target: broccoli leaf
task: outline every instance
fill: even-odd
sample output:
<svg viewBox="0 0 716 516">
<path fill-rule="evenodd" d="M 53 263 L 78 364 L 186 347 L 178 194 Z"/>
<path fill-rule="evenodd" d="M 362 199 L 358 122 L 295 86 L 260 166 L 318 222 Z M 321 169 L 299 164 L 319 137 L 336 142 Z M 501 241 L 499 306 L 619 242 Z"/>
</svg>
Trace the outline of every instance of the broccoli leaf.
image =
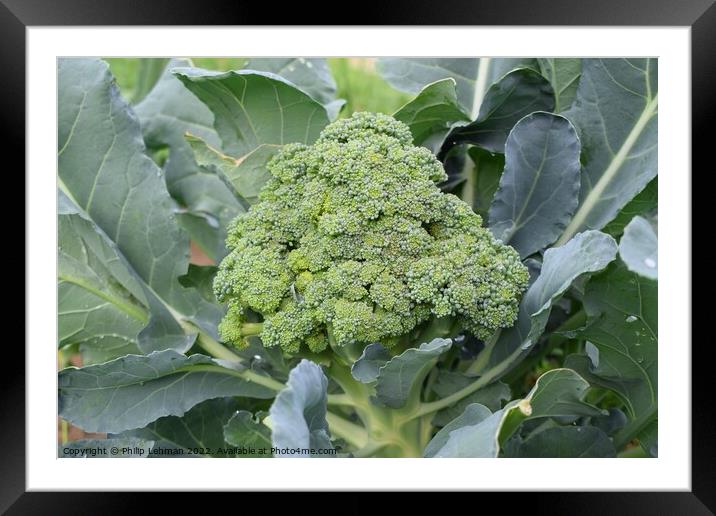
<svg viewBox="0 0 716 516">
<path fill-rule="evenodd" d="M 607 415 L 591 417 L 590 422 L 591 425 L 600 429 L 609 436 L 613 436 L 616 432 L 625 426 L 628 420 L 626 414 L 621 409 L 615 408 L 610 408 Z"/>
<path fill-rule="evenodd" d="M 576 97 L 577 89 L 581 75 L 581 59 L 571 58 L 538 58 L 539 68 L 544 77 L 549 80 L 555 93 L 555 113 L 559 113 L 570 108 Z"/>
<path fill-rule="evenodd" d="M 281 77 L 272 73 L 243 70 L 222 73 L 193 68 L 175 68 L 174 72 L 187 88 L 206 104 L 214 115 L 214 126 L 221 139 L 223 152 L 234 157 L 242 157 L 263 144 L 312 143 L 329 121 L 326 110 L 322 105 Z"/>
<path fill-rule="evenodd" d="M 142 286 L 114 246 L 99 233 L 93 224 L 72 210 L 66 197 L 60 192 L 59 236 L 60 244 L 58 251 L 58 317 L 59 347 L 78 345 L 86 364 L 105 361 L 127 354 L 140 352 L 138 335 L 148 322 L 147 302 Z"/>
<path fill-rule="evenodd" d="M 469 117 L 462 112 L 458 106 L 455 88 L 456 82 L 452 77 L 425 86 L 416 97 L 397 111 L 393 116 L 408 125 L 413 135 L 415 145 L 422 145 L 435 152 L 440 148 L 448 131 L 458 122 L 469 122 Z"/>
<path fill-rule="evenodd" d="M 330 439 L 328 424 L 326 420 L 327 408 L 327 387 L 328 381 L 319 365 L 304 359 L 290 372 L 286 388 L 279 393 L 270 409 L 273 447 L 283 449 L 287 448 L 304 450 L 298 453 L 285 455 L 287 457 L 308 457 L 313 456 L 306 450 L 333 449 Z"/>
<path fill-rule="evenodd" d="M 465 182 L 460 191 L 460 197 L 466 202 L 471 205 L 474 211 L 481 216 L 486 225 L 489 216 L 488 214 L 498 188 L 505 165 L 505 155 L 500 153 L 492 153 L 478 147 L 471 146 L 467 151 L 470 161 L 462 166 L 457 175 L 446 166 L 446 170 L 453 181 L 461 180 Z M 459 150 L 458 146 L 451 155 Z"/>
<path fill-rule="evenodd" d="M 658 248 L 657 235 L 654 228 L 651 223 L 642 217 L 636 215 L 626 227 L 619 245 L 619 254 L 629 270 L 637 273 L 647 278 L 656 280 L 658 275 Z"/>
<path fill-rule="evenodd" d="M 272 446 L 271 435 L 271 430 L 262 423 L 262 419 L 266 416 L 265 412 L 258 413 L 256 419 L 252 413 L 244 410 L 239 410 L 229 420 L 224 427 L 224 437 L 227 443 L 233 446 L 250 449 L 254 449 L 258 452 L 247 455 L 237 455 L 240 457 L 255 457 L 266 458 L 271 457 L 271 453 L 262 453 L 257 450 L 266 448 L 264 449 L 270 450 Z"/>
<path fill-rule="evenodd" d="M 533 419 L 543 417 L 594 416 L 602 416 L 606 415 L 604 411 L 584 401 L 584 397 L 590 386 L 588 382 L 573 370 L 565 368 L 551 370 L 540 376 L 531 391 L 525 399 L 529 400 L 532 412 L 525 419 Z"/>
<path fill-rule="evenodd" d="M 618 450 L 657 418 L 657 349 L 658 345 L 657 302 L 657 283 L 628 270 L 621 262 L 614 262 L 607 270 L 591 279 L 586 288 L 584 303 L 589 318 L 587 327 L 579 333 L 579 337 L 589 341 L 593 347 L 591 356 L 571 355 L 567 358 L 566 365 L 580 372 L 590 383 L 612 390 L 624 401 L 631 422 L 614 437 Z"/>
<path fill-rule="evenodd" d="M 657 59 L 585 59 L 575 105 L 563 114 L 575 124 L 582 144 L 584 172 L 580 194 L 580 206 L 559 242 L 564 243 L 576 233 L 585 229 L 600 229 L 616 217 L 620 210 L 641 191 L 657 175 L 657 121 L 658 103 L 657 74 L 658 70 Z"/>
<path fill-rule="evenodd" d="M 181 416 L 195 405 L 207 399 L 229 396 L 245 396 L 265 399 L 273 396 L 274 391 L 244 379 L 240 371 L 224 367 L 209 357 L 196 354 L 188 357 L 171 350 L 153 352 L 148 355 L 129 355 L 104 363 L 81 368 L 67 368 L 59 372 L 59 416 L 89 432 L 107 432 L 116 433 L 145 426 L 163 416 Z"/>
<path fill-rule="evenodd" d="M 649 182 L 645 188 L 628 203 L 610 223 L 606 225 L 603 231 L 615 237 L 615 238 L 623 234 L 625 227 L 635 216 L 639 215 L 649 218 L 655 215 L 657 210 L 658 196 L 658 176 Z"/>
<path fill-rule="evenodd" d="M 601 415 L 602 411 L 595 407 L 584 402 L 583 399 L 589 384 L 574 371 L 567 369 L 556 369 L 547 372 L 540 377 L 533 388 L 524 399 L 511 401 L 502 409 L 490 414 L 489 409 L 477 403 L 468 406 L 463 414 L 439 431 L 425 450 L 424 457 L 497 457 L 501 447 L 516 431 L 523 422 L 530 419 L 552 417 Z"/>
<path fill-rule="evenodd" d="M 578 277 L 586 273 L 600 271 L 616 258 L 617 245 L 613 238 L 598 231 L 587 231 L 578 235 L 564 246 L 548 249 L 545 253 L 540 275 L 526 292 L 520 304 L 520 310 L 516 324 L 512 327 L 501 330 L 493 341 L 478 357 L 476 361 L 470 369 L 471 373 L 484 374 L 490 369 L 499 367 L 499 376 L 505 374 L 525 357 L 543 332 L 553 305 Z"/>
<path fill-rule="evenodd" d="M 271 178 L 271 174 L 266 167 L 267 163 L 280 149 L 279 145 L 265 144 L 261 145 L 240 159 L 235 159 L 225 155 L 216 149 L 211 147 L 201 138 L 190 135 L 185 135 L 194 153 L 195 158 L 201 166 L 212 169 L 228 186 L 235 194 L 249 204 L 255 204 L 258 200 L 258 195 L 265 184 Z"/>
<path fill-rule="evenodd" d="M 190 264 L 186 275 L 180 276 L 179 280 L 182 285 L 189 288 L 195 288 L 206 301 L 213 303 L 217 303 L 213 289 L 212 283 L 218 269 L 216 266 L 202 266 Z"/>
<path fill-rule="evenodd" d="M 554 93 L 549 82 L 536 71 L 525 68 L 520 68 L 508 73 L 488 89 L 482 102 L 477 118 L 469 124 L 454 128 L 447 137 L 439 154 L 443 157 L 452 146 L 468 143 L 492 152 L 504 153 L 504 147 L 508 134 L 519 120 L 530 113 L 537 111 L 551 112 L 554 108 Z"/>
<path fill-rule="evenodd" d="M 616 452 L 614 446 L 608 436 L 601 430 L 595 427 L 567 426 L 561 427 L 549 428 L 530 436 L 515 449 L 513 453 L 504 455 L 508 457 L 531 458 L 601 458 L 616 457 Z"/>
<path fill-rule="evenodd" d="M 247 63 L 244 68 L 248 70 L 255 70 L 273 73 L 284 78 L 322 104 L 326 105 L 336 100 L 337 87 L 332 75 L 326 59 L 308 58 L 252 58 Z"/>
<path fill-rule="evenodd" d="M 473 403 L 479 403 L 494 412 L 502 408 L 502 402 L 510 400 L 510 387 L 502 382 L 495 382 L 462 399 L 453 405 L 438 412 L 432 420 L 432 424 L 436 426 L 444 426 L 464 412 L 467 406 Z M 476 379 L 456 372 L 441 370 L 432 389 L 440 398 L 444 398 L 460 390 Z"/>
<path fill-rule="evenodd" d="M 176 67 L 191 65 L 191 61 L 184 59 L 172 59 L 167 65 L 159 81 L 146 98 L 134 108 L 140 120 L 145 141 L 148 147 L 154 151 L 168 146 L 169 156 L 163 168 L 168 191 L 181 206 L 178 218 L 180 224 L 213 260 L 221 259 L 226 253 L 224 245 L 227 224 L 239 213 L 246 208 L 240 202 L 215 174 L 197 164 L 190 147 L 184 139 L 184 133 L 191 132 L 217 147 L 221 143 L 213 127 L 213 115 L 206 106 L 189 91 L 184 86 L 171 72 Z"/>
<path fill-rule="evenodd" d="M 520 120 L 511 131 L 505 145 L 505 168 L 500 180 L 500 185 L 490 209 L 489 226 L 495 237 L 517 249 L 522 259 L 539 251 L 556 240 L 562 233 L 577 207 L 580 181 L 580 145 L 575 129 L 568 120 L 560 116 L 538 111 Z"/>
<path fill-rule="evenodd" d="M 654 419 L 645 429 L 638 434 L 638 438 L 642 449 L 652 457 L 658 457 L 658 420 Z"/>
<path fill-rule="evenodd" d="M 150 313 L 149 323 L 138 337 L 139 347 L 143 352 L 171 348 L 185 351 L 194 339 L 191 330 L 187 336 L 179 320 L 191 321 L 214 337 L 221 314 L 219 307 L 203 300 L 197 292 L 183 287 L 176 278 L 186 273 L 188 264 L 189 240 L 177 223 L 175 213 L 176 208 L 165 188 L 161 170 L 145 155 L 139 126 L 135 115 L 119 94 L 105 63 L 92 59 L 62 59 L 59 64 L 58 156 L 60 188 L 64 195 L 60 208 L 63 214 L 74 214 L 87 220 L 101 236 L 102 246 L 110 246 L 112 256 L 102 251 L 107 260 L 120 261 L 126 270 L 121 274 L 131 274 L 141 287 Z M 79 239 L 84 246 L 93 237 L 85 224 Z M 139 298 L 136 287 L 132 293 Z"/>
<path fill-rule="evenodd" d="M 365 347 L 360 357 L 351 367 L 351 375 L 357 380 L 362 383 L 372 383 L 377 379 L 380 372 L 380 368 L 384 366 L 391 358 L 389 351 L 379 343 L 374 343 Z"/>
<path fill-rule="evenodd" d="M 439 457 L 450 439 L 451 433 L 455 430 L 465 427 L 471 427 L 482 430 L 488 436 L 494 432 L 494 423 L 499 419 L 493 417 L 493 413 L 486 407 L 478 403 L 473 403 L 468 405 L 460 415 L 437 432 L 424 451 L 424 457 L 428 458 Z M 489 438 L 481 438 L 481 435 L 475 435 L 475 441 L 483 445 L 487 445 L 487 449 L 483 450 L 472 450 L 472 453 L 476 453 L 480 456 L 495 456 L 496 452 L 491 449 L 494 444 Z"/>
<path fill-rule="evenodd" d="M 453 78 L 456 82 L 458 102 L 464 113 L 474 120 L 485 92 L 491 85 L 508 72 L 519 67 L 537 67 L 534 59 L 522 58 L 380 58 L 378 62 L 378 70 L 388 83 L 397 89 L 409 93 L 417 93 L 428 84 L 448 78 Z"/>
<path fill-rule="evenodd" d="M 422 382 L 427 374 L 434 366 L 439 356 L 451 347 L 452 340 L 438 338 L 422 344 L 417 348 L 411 348 L 394 357 L 379 369 L 376 385 L 376 394 L 379 401 L 392 408 L 400 408 L 412 401 L 416 401 Z"/>
<path fill-rule="evenodd" d="M 157 453 L 156 457 L 185 457 L 190 455 L 223 457 L 232 455 L 226 453 L 226 443 L 224 439 L 224 426 L 240 407 L 240 402 L 234 398 L 218 398 L 205 401 L 196 405 L 180 417 L 174 416 L 161 417 L 143 428 L 127 431 L 112 437 L 131 437 L 154 441 L 153 450 L 170 449 L 182 450 L 183 454 L 165 454 Z"/>
</svg>

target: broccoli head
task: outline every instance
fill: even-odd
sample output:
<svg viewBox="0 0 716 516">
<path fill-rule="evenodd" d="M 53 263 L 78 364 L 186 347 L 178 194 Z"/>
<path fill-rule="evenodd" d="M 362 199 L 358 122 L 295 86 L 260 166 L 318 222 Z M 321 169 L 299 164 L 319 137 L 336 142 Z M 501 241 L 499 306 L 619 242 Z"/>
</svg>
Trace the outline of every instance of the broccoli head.
<svg viewBox="0 0 716 516">
<path fill-rule="evenodd" d="M 413 146 L 409 127 L 388 115 L 360 113 L 327 125 L 314 145 L 288 144 L 267 164 L 272 176 L 262 190 L 258 202 L 229 225 L 227 243 L 229 253 L 222 261 L 213 286 L 218 299 L 228 304 L 228 311 L 219 328 L 223 339 L 241 347 L 247 336 L 259 334 L 265 346 L 278 346 L 291 353 L 304 347 L 319 353 L 331 341 L 338 345 L 379 342 L 389 346 L 418 326 L 434 318 L 453 317 L 462 327 L 484 340 L 497 329 L 512 325 L 517 317 L 519 298 L 528 284 L 528 273 L 515 250 L 496 240 L 469 206 L 456 196 L 442 192 L 436 184 L 448 179 L 442 165 L 428 149 Z M 262 317 L 262 324 L 249 323 L 255 313 Z"/>
</svg>

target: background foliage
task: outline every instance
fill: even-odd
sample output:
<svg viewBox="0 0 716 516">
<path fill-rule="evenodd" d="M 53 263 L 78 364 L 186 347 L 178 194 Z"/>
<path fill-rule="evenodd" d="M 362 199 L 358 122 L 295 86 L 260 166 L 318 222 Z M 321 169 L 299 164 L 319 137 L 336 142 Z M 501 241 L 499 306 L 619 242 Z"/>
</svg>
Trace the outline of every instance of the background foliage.
<svg viewBox="0 0 716 516">
<path fill-rule="evenodd" d="M 59 389 L 62 451 L 105 438 L 135 449 L 189 451 L 197 455 L 230 456 L 231 446 L 325 448 L 350 456 L 499 457 L 561 457 L 658 456 L 657 339 L 657 62 L 653 59 L 255 59 L 241 58 L 115 59 L 61 61 L 59 69 L 58 157 L 59 169 Z M 394 357 L 377 343 L 368 346 L 351 368 L 288 356 L 257 343 L 238 353 L 218 343 L 217 325 L 223 314 L 210 289 L 216 263 L 223 257 L 227 223 L 254 204 L 266 176 L 265 164 L 284 142 L 314 138 L 330 120 L 360 111 L 386 112 L 409 125 L 416 144 L 426 146 L 441 159 L 450 178 L 441 187 L 468 202 L 497 237 L 516 248 L 533 276 L 515 325 L 482 342 L 468 334 L 421 343 Z M 96 434 L 66 446 L 79 429 Z M 241 70 L 233 75 L 215 75 L 226 70 Z"/>
</svg>

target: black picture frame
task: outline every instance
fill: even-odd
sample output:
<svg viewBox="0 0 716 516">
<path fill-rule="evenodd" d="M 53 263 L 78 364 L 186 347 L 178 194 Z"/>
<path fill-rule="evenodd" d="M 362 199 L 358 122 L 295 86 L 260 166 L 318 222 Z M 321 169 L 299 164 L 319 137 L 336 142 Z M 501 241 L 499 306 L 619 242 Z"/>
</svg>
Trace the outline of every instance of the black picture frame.
<svg viewBox="0 0 716 516">
<path fill-rule="evenodd" d="M 713 147 L 708 130 L 716 113 L 716 6 L 712 0 L 584 0 L 577 2 L 562 0 L 440 1 L 415 0 L 365 4 L 349 13 L 335 18 L 359 25 L 375 25 L 377 20 L 386 25 L 544 25 L 691 26 L 692 50 L 692 168 L 707 174 L 713 169 Z M 317 24 L 305 4 L 283 4 L 280 9 L 268 3 L 162 0 L 0 0 L 0 91 L 0 117 L 6 130 L 4 143 L 19 159 L 18 165 L 24 168 L 25 84 L 26 49 L 25 30 L 29 26 L 97 25 L 231 25 L 295 23 L 303 15 L 311 25 Z M 558 514 L 713 514 L 716 510 L 716 425 L 713 419 L 711 341 L 699 339 L 692 348 L 692 492 L 602 493 L 492 493 L 503 501 L 509 496 L 509 510 Z M 146 496 L 126 493 L 51 493 L 25 492 L 25 360 L 23 352 L 17 352 L 10 367 L 6 367 L 0 375 L 0 404 L 3 423 L 0 427 L 0 512 L 11 514 L 121 514 L 140 511 L 147 506 Z M 265 498 L 233 495 L 237 511 L 266 505 Z M 186 510 L 194 501 L 206 507 L 206 497 L 202 494 L 191 497 L 173 495 L 165 497 L 161 504 L 179 501 Z M 347 494 L 335 508 L 367 509 L 363 495 Z M 310 12 L 336 12 L 336 6 L 310 5 Z M 480 493 L 480 506 L 485 507 L 485 493 Z M 18 168 L 8 169 L 7 173 L 17 175 Z M 690 343 L 668 343 L 685 347 Z"/>
</svg>

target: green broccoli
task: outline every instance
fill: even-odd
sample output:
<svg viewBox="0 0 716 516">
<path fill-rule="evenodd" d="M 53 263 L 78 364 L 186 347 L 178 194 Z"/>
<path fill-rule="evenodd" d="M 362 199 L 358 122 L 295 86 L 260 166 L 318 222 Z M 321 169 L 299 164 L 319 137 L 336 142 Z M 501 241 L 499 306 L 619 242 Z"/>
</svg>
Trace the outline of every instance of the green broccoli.
<svg viewBox="0 0 716 516">
<path fill-rule="evenodd" d="M 499 328 L 512 325 L 517 317 L 519 298 L 528 284 L 528 272 L 514 249 L 497 241 L 470 207 L 456 196 L 442 192 L 436 184 L 448 179 L 442 165 L 428 149 L 413 146 L 409 127 L 388 115 L 360 112 L 326 126 L 314 145 L 288 144 L 267 164 L 272 177 L 261 191 L 259 202 L 235 219 L 229 227 L 227 242 L 229 253 L 221 263 L 213 286 L 218 299 L 228 304 L 228 312 L 220 326 L 221 339 L 243 348 L 247 337 L 259 334 L 265 346 L 279 346 L 288 353 L 298 352 L 304 345 L 314 352 L 324 351 L 330 341 L 338 346 L 376 342 L 390 346 L 420 325 L 451 316 L 462 328 L 485 340 Z M 250 322 L 252 313 L 260 315 L 262 323 Z"/>
</svg>

